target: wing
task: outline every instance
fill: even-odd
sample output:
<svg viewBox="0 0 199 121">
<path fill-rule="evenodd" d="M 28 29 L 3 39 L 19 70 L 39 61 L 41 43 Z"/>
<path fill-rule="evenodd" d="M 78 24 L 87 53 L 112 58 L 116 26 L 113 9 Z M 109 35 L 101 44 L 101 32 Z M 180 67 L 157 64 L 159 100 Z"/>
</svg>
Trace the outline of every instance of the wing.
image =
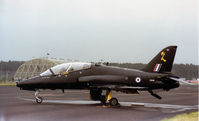
<svg viewBox="0 0 199 121">
<path fill-rule="evenodd" d="M 139 89 L 140 90 L 148 90 L 148 87 L 141 87 L 131 86 L 127 85 L 127 78 L 123 77 L 125 76 L 113 75 L 94 75 L 92 76 L 87 76 L 81 77 L 79 78 L 79 82 L 90 82 L 95 83 L 94 85 L 90 85 L 90 88 L 94 88 L 109 89 L 118 91 L 126 93 L 136 93 L 137 95 Z M 99 85 L 97 84 L 100 83 Z M 126 81 L 126 85 L 125 83 Z"/>
<path fill-rule="evenodd" d="M 124 76 L 116 75 L 94 75 L 92 76 L 87 76 L 81 77 L 79 78 L 79 82 L 91 82 L 95 81 L 102 82 L 111 82 L 115 83 L 116 82 L 124 82 L 126 80 Z"/>
</svg>

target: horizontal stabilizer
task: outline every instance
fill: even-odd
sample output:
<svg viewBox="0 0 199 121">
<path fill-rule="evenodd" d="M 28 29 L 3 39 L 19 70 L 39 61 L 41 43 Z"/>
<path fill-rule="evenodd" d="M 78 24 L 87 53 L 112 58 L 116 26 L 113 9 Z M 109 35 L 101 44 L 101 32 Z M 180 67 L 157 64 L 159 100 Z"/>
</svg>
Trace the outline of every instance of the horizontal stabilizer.
<svg viewBox="0 0 199 121">
<path fill-rule="evenodd" d="M 180 82 L 191 85 L 194 85 L 190 83 L 185 81 L 184 80 L 179 78 L 169 77 L 170 79 Z"/>
</svg>

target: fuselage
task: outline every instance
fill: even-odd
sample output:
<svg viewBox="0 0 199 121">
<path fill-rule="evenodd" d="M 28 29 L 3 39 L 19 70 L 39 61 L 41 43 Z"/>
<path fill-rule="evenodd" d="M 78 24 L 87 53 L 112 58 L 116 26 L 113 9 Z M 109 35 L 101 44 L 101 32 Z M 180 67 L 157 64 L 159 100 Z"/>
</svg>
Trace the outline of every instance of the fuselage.
<svg viewBox="0 0 199 121">
<path fill-rule="evenodd" d="M 179 83 L 169 79 L 165 80 L 164 76 L 165 77 L 169 76 L 169 74 L 164 74 L 145 72 L 140 70 L 124 68 L 111 66 L 102 65 L 98 65 L 92 64 L 89 68 L 72 71 L 66 74 L 58 74 L 45 76 L 39 75 L 35 77 L 30 78 L 26 80 L 20 81 L 17 84 L 18 87 L 25 90 L 49 89 L 89 89 L 93 87 L 99 86 L 110 85 L 120 85 L 132 87 L 146 87 L 149 89 L 163 89 L 168 90 L 174 88 L 179 87 Z M 91 82 L 81 82 L 78 80 L 82 77 L 88 76 L 92 76 L 93 75 L 109 75 L 120 76 L 124 77 L 123 79 L 114 81 L 101 81 L 95 80 Z M 135 79 L 140 78 L 139 82 Z"/>
</svg>

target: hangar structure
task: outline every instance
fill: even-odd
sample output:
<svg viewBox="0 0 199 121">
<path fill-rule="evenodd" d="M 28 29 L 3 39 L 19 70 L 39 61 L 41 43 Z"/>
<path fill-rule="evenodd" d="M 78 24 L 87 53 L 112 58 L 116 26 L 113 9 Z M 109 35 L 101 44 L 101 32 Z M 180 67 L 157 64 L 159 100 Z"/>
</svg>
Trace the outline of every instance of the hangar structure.
<svg viewBox="0 0 199 121">
<path fill-rule="evenodd" d="M 26 62 L 19 67 L 16 72 L 14 76 L 14 80 L 22 80 L 30 78 L 34 76 L 38 75 L 48 69 L 56 65 L 64 63 L 73 62 L 75 61 L 69 60 L 61 60 L 53 59 L 43 58 L 39 58 L 37 59 L 33 59 Z"/>
</svg>

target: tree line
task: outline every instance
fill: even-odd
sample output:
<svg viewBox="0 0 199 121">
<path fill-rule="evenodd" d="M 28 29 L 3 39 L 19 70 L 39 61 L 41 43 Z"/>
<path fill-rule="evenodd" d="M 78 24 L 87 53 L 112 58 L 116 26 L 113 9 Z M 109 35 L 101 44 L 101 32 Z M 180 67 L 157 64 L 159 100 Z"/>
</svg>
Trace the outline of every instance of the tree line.
<svg viewBox="0 0 199 121">
<path fill-rule="evenodd" d="M 24 61 L 0 61 L 0 81 L 12 81 L 15 73 L 17 71 L 18 67 L 24 63 Z"/>
</svg>

